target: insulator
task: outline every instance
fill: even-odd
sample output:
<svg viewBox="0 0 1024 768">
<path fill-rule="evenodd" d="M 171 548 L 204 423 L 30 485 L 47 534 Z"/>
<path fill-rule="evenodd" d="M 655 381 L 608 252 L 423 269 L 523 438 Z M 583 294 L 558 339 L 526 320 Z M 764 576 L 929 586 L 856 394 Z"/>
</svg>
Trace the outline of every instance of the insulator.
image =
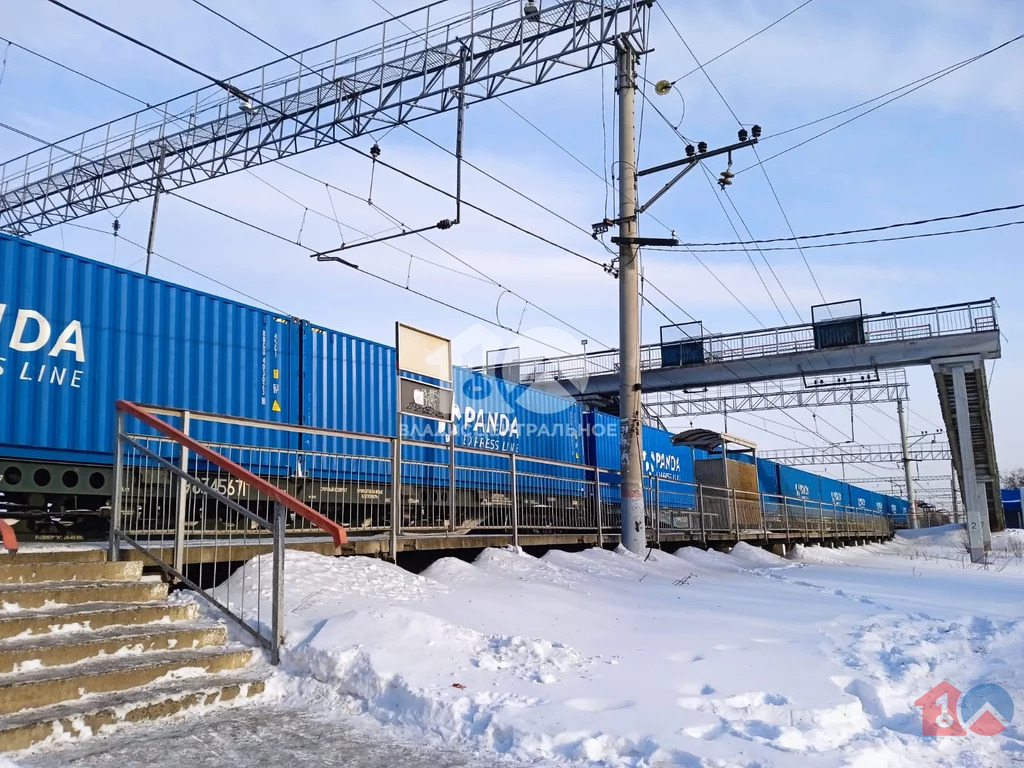
<svg viewBox="0 0 1024 768">
<path fill-rule="evenodd" d="M 740 142 L 744 142 L 748 140 L 748 132 L 745 128 L 741 128 L 738 132 L 738 138 Z"/>
<path fill-rule="evenodd" d="M 692 144 L 687 144 L 685 148 L 685 152 L 688 157 L 693 157 L 696 151 Z"/>
<path fill-rule="evenodd" d="M 708 144 L 704 141 L 700 141 L 697 146 L 698 152 L 702 154 L 706 153 L 708 149 Z"/>
<path fill-rule="evenodd" d="M 381 149 L 376 142 L 370 149 L 370 155 L 375 159 L 381 155 Z"/>
<path fill-rule="evenodd" d="M 762 131 L 761 126 L 756 124 L 752 126 L 751 132 L 754 139 L 760 138 Z"/>
<path fill-rule="evenodd" d="M 436 226 L 438 229 L 445 230 L 449 229 L 454 226 L 455 222 L 449 219 L 443 219 L 438 222 Z"/>
</svg>

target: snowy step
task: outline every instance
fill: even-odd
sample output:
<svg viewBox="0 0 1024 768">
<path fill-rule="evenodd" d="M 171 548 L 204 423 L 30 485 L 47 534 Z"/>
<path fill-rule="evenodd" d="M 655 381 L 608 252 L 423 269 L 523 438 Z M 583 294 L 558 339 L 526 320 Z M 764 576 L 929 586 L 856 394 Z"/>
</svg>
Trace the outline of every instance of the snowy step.
<svg viewBox="0 0 1024 768">
<path fill-rule="evenodd" d="M 80 583 L 66 582 L 0 586 L 0 610 L 12 610 L 44 607 L 48 604 L 61 605 L 78 605 L 93 602 L 150 602 L 166 598 L 168 589 L 166 584 L 158 582 L 93 581 Z"/>
<path fill-rule="evenodd" d="M 39 550 L 25 549 L 32 546 L 28 544 L 21 548 L 17 554 L 0 553 L 0 564 L 44 564 L 67 563 L 102 562 L 107 561 L 107 550 L 99 548 L 78 549 L 72 548 L 65 548 L 50 550 Z"/>
<path fill-rule="evenodd" d="M 234 673 L 188 679 L 166 684 L 90 696 L 70 704 L 60 704 L 0 717 L 0 752 L 22 750 L 52 737 L 63 739 L 90 737 L 124 724 L 154 720 L 174 715 L 194 707 L 214 705 L 258 695 L 264 691 L 264 682 Z"/>
<path fill-rule="evenodd" d="M 29 637 L 0 643 L 0 675 L 18 671 L 72 664 L 102 656 L 140 654 L 156 651 L 197 648 L 224 644 L 227 636 L 223 625 L 208 623 L 168 623 L 137 627 L 111 627 L 96 631 L 85 631 Z"/>
<path fill-rule="evenodd" d="M 139 561 L 107 562 L 100 561 L 41 563 L 22 563 L 15 560 L 11 562 L 0 562 L 0 584 L 26 584 L 43 582 L 96 580 L 117 581 L 134 581 L 141 579 L 143 562 Z"/>
<path fill-rule="evenodd" d="M 207 673 L 215 673 L 238 670 L 247 665 L 252 659 L 252 649 L 235 646 L 164 651 L 96 659 L 71 665 L 4 675 L 0 675 L 0 716 L 77 700 L 91 695 L 125 691 L 148 685 L 169 675 L 180 677 L 197 677 Z"/>
<path fill-rule="evenodd" d="M 100 602 L 70 609 L 66 606 L 60 606 L 14 612 L 6 615 L 0 612 L 0 639 L 10 639 L 28 635 L 35 636 L 89 629 L 95 630 L 113 626 L 137 626 L 160 622 L 192 621 L 198 615 L 198 607 L 194 604 L 168 604 L 161 602 L 127 604 Z"/>
</svg>

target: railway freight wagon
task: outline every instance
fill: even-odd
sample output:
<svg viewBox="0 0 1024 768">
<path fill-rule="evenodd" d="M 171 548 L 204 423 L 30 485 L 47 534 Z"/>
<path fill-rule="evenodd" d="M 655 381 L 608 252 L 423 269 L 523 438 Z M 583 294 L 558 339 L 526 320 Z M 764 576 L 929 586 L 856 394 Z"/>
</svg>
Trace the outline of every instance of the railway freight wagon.
<svg viewBox="0 0 1024 768">
<path fill-rule="evenodd" d="M 50 519 L 92 527 L 110 502 L 114 434 L 114 403 L 121 399 L 157 406 L 391 438 L 397 431 L 394 348 L 5 235 L 0 235 L 0 498 L 5 516 Z M 579 404 L 463 369 L 455 369 L 455 447 L 458 483 L 468 489 L 460 504 L 479 505 L 507 493 L 508 455 L 521 456 L 521 488 L 550 500 L 555 495 L 580 497 L 583 450 Z M 284 482 L 299 475 L 304 481 L 288 485 L 298 495 L 337 507 L 341 499 L 359 498 L 374 519 L 390 505 L 390 445 L 386 442 L 195 422 L 191 434 L 203 442 L 253 447 L 234 456 L 259 474 Z M 403 448 L 405 506 L 416 510 L 447 503 L 448 448 L 430 449 L 410 444 Z M 403 432 L 411 439 L 446 445 L 448 436 L 422 427 L 426 420 L 403 417 Z M 176 459 L 174 447 L 165 443 L 160 449 L 167 459 Z M 558 467 L 542 466 L 532 460 L 557 460 Z"/>
<path fill-rule="evenodd" d="M 7 514 L 32 510 L 61 514 L 96 512 L 110 499 L 115 400 L 124 399 L 278 422 L 297 420 L 299 399 L 295 374 L 301 324 L 293 319 L 0 234 L 0 488 Z M 242 428 L 206 424 L 195 435 L 210 442 L 246 443 L 253 437 Z"/>
<path fill-rule="evenodd" d="M 663 520 L 676 521 L 682 526 L 697 506 L 695 478 L 695 451 L 689 447 L 672 445 L 671 433 L 644 424 L 643 431 L 643 464 L 645 499 L 649 511 L 656 505 L 663 512 Z M 620 421 L 618 417 L 600 411 L 592 410 L 583 414 L 585 464 L 589 467 L 598 467 L 601 471 L 601 500 L 606 512 L 606 518 L 616 522 L 620 501 Z"/>
</svg>

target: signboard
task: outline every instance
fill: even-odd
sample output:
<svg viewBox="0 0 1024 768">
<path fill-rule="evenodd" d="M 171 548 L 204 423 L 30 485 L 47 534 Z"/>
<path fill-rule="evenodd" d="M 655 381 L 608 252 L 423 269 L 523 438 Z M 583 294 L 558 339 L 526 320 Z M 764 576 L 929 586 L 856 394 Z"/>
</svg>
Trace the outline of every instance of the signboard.
<svg viewBox="0 0 1024 768">
<path fill-rule="evenodd" d="M 451 422 L 453 409 L 453 391 L 430 384 L 406 378 L 399 377 L 399 409 L 401 413 Z"/>
<path fill-rule="evenodd" d="M 397 367 L 401 371 L 414 373 L 447 382 L 452 381 L 452 367 L 450 341 L 439 336 L 404 325 L 396 322 Z"/>
</svg>

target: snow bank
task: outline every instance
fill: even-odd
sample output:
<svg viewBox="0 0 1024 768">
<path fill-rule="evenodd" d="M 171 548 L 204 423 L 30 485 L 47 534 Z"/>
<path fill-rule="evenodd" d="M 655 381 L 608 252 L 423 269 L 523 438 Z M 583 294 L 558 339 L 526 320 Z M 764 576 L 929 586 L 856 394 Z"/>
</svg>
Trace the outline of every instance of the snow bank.
<svg viewBox="0 0 1024 768">
<path fill-rule="evenodd" d="M 730 551 L 730 556 L 748 565 L 756 567 L 792 567 L 791 563 L 787 562 L 785 558 L 776 555 L 760 547 L 753 546 L 746 542 L 740 541 Z"/>
<path fill-rule="evenodd" d="M 816 546 L 807 546 L 800 544 L 795 544 L 790 553 L 789 558 L 795 562 L 826 564 L 843 564 L 845 561 L 839 553 L 843 551 L 815 545 Z"/>
<path fill-rule="evenodd" d="M 908 556 L 908 546 L 937 552 L 949 547 L 956 530 L 902 538 L 890 544 L 836 550 L 798 547 L 793 563 L 746 544 L 727 554 L 684 548 L 672 555 L 655 550 L 638 557 L 623 550 L 552 551 L 539 559 L 511 549 L 487 549 L 472 564 L 445 557 L 417 577 L 379 560 L 288 553 L 286 561 L 287 628 L 283 667 L 273 686 L 290 704 L 358 714 L 419 740 L 459 747 L 490 761 L 634 768 L 661 765 L 706 766 L 831 766 L 1004 765 L 1024 735 L 1012 728 L 1010 737 L 938 741 L 923 739 L 916 699 L 944 679 L 964 690 L 981 681 L 996 682 L 1024 702 L 1024 625 L 1019 614 L 1023 569 L 955 570 Z M 268 600 L 270 560 L 261 557 L 247 564 L 218 589 L 223 597 Z"/>
</svg>

